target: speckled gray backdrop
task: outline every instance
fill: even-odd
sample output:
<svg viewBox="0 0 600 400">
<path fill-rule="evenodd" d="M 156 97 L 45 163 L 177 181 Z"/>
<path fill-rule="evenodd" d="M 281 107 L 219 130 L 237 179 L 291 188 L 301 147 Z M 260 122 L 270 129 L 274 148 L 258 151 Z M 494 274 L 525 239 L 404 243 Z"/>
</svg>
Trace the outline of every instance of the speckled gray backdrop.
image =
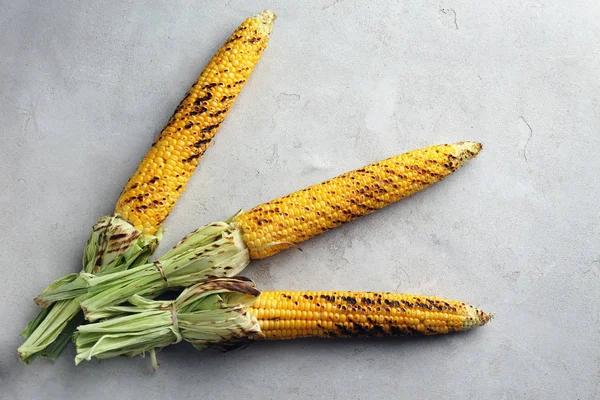
<svg viewBox="0 0 600 400">
<path fill-rule="evenodd" d="M 488 4 L 478 1 L 318 1 L 310 2 L 240 1 L 0 1 L 0 258 L 1 262 L 0 393 L 1 399 L 38 399 L 305 398 L 352 399 L 406 398 L 509 399 L 600 399 L 600 272 L 599 158 L 600 134 L 600 9 L 597 1 L 512 0 Z M 424 145 L 461 140 L 483 141 L 483 154 L 446 181 L 411 198 L 303 244 L 303 252 L 291 250 L 246 269 L 262 289 L 335 289 L 401 291 L 433 294 L 469 301 L 497 315 L 491 324 L 470 334 L 411 340 L 305 340 L 283 343 L 261 343 L 233 353 L 197 353 L 184 344 L 159 353 L 161 371 L 152 373 L 147 359 L 117 359 L 74 366 L 72 346 L 55 365 L 42 360 L 27 368 L 16 359 L 20 328 L 38 311 L 31 300 L 52 279 L 79 269 L 82 248 L 95 219 L 111 211 L 121 188 L 205 63 L 246 16 L 270 7 L 278 14 L 270 45 L 166 225 L 167 230 L 160 254 L 195 227 L 362 165 Z"/>
</svg>

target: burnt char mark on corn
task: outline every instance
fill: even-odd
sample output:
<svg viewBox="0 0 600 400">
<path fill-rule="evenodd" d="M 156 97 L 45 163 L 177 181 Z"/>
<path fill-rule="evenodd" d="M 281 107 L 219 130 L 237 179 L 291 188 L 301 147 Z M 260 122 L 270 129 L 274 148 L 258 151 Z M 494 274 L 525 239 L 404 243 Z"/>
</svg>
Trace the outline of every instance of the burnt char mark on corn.
<svg viewBox="0 0 600 400">
<path fill-rule="evenodd" d="M 263 12 L 244 21 L 230 37 L 222 48 L 216 53 L 192 87 L 187 93 L 139 166 L 137 170 L 126 185 L 117 203 L 116 212 L 122 216 L 145 234 L 154 234 L 164 221 L 179 198 L 201 157 L 208 146 L 261 56 L 268 42 L 268 38 L 275 16 L 270 12 Z M 250 41 L 257 36 L 262 40 Z"/>
<path fill-rule="evenodd" d="M 266 291 L 261 294 L 249 311 L 257 318 L 265 339 L 288 339 L 302 337 L 346 337 L 442 334 L 466 330 L 486 323 L 492 316 L 467 304 L 431 297 L 400 294 L 360 292 L 273 292 Z M 426 303 L 432 306 L 425 311 L 418 305 Z M 384 306 L 377 306 L 381 302 Z"/>
<path fill-rule="evenodd" d="M 466 161 L 474 157 L 482 146 L 477 143 L 465 142 L 453 144 L 432 146 L 416 150 L 375 163 L 261 205 L 241 215 L 237 220 L 242 230 L 244 240 L 249 248 L 253 259 L 258 259 L 270 256 L 328 230 L 372 212 L 413 194 L 431 185 L 447 176 L 457 169 Z"/>
</svg>

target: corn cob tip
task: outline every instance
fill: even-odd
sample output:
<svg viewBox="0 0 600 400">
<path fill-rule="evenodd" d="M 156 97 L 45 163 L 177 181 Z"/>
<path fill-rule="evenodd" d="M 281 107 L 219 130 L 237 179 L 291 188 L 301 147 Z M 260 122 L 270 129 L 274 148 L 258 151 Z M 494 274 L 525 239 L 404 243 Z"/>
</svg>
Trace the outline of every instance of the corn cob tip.
<svg viewBox="0 0 600 400">
<path fill-rule="evenodd" d="M 259 21 L 260 23 L 259 27 L 263 32 L 264 34 L 269 35 L 271 32 L 276 16 L 272 11 L 268 10 L 264 10 L 263 12 L 257 14 L 251 18 Z"/>
<path fill-rule="evenodd" d="M 472 306 L 468 305 L 467 308 L 467 317 L 463 323 L 463 330 L 466 330 L 482 326 L 489 322 L 493 318 L 493 314 L 486 313 L 480 309 L 476 308 Z"/>
<path fill-rule="evenodd" d="M 459 159 L 459 166 L 462 166 L 465 162 L 474 158 L 478 155 L 482 148 L 482 144 L 477 142 L 460 142 L 455 144 L 455 146 L 457 153 L 455 156 Z"/>
</svg>

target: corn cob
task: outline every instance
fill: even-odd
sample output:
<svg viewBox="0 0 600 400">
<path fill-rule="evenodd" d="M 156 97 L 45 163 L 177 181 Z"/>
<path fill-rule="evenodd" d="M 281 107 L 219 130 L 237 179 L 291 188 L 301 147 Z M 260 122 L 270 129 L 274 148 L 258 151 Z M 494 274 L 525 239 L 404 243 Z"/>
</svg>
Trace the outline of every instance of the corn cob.
<svg viewBox="0 0 600 400">
<path fill-rule="evenodd" d="M 76 363 L 95 357 L 101 359 L 122 355 L 135 356 L 150 351 L 154 369 L 158 368 L 153 350 L 186 340 L 200 350 L 213 347 L 223 349 L 234 348 L 256 340 L 274 340 L 313 336 L 329 337 L 389 336 L 418 334 L 431 335 L 462 331 L 485 325 L 493 316 L 467 304 L 433 297 L 384 293 L 350 292 L 294 292 L 276 291 L 260 293 L 252 281 L 240 277 L 210 279 L 185 289 L 175 301 L 153 301 L 136 295 L 129 300 L 130 306 L 109 306 L 98 311 L 97 316 L 104 321 L 81 326 L 76 336 Z"/>
<path fill-rule="evenodd" d="M 304 292 L 264 291 L 249 309 L 250 313 L 257 318 L 262 335 L 258 335 L 256 339 L 273 340 L 307 337 L 344 337 L 410 335 L 416 334 L 431 335 L 462 331 L 484 325 L 492 316 L 466 303 L 425 296 L 385 293 L 359 292 Z"/>
<path fill-rule="evenodd" d="M 233 276 L 228 272 L 239 271 L 253 259 L 268 257 L 334 227 L 376 210 L 425 188 L 450 174 L 480 151 L 482 144 L 470 142 L 433 146 L 417 150 L 376 163 L 262 205 L 218 224 L 226 223 L 232 236 L 241 238 L 241 243 L 232 242 L 219 248 L 224 252 L 244 252 L 246 260 L 237 260 L 235 268 L 228 270 L 217 268 L 211 274 L 215 277 Z M 50 302 L 67 299 L 81 294 L 87 289 L 91 296 L 80 304 L 86 312 L 86 316 L 103 307 L 116 304 L 127 299 L 131 294 L 120 293 L 119 298 L 106 295 L 114 285 L 107 276 L 75 281 L 40 296 L 40 302 Z M 157 290 L 164 290 L 168 285 L 170 270 L 164 278 L 159 270 L 152 269 L 154 280 L 147 283 Z M 188 285 L 199 281 L 204 274 L 191 270 L 185 280 Z M 132 282 L 149 272 L 147 267 L 138 267 L 144 270 L 128 276 Z"/>
<path fill-rule="evenodd" d="M 265 11 L 244 21 L 215 55 L 185 97 L 124 188 L 116 204 L 115 215 L 103 217 L 96 223 L 84 251 L 83 274 L 93 274 L 113 272 L 118 273 L 137 266 L 144 265 L 156 248 L 161 238 L 160 228 L 185 188 L 198 163 L 261 56 L 266 47 L 275 17 L 271 11 Z M 22 334 L 28 339 L 17 351 L 24 362 L 30 362 L 40 355 L 55 359 L 68 342 L 77 324 L 73 323 L 80 311 L 79 303 L 85 298 L 79 295 L 69 297 L 69 301 L 60 301 L 42 312 L 28 324 Z M 71 274 L 52 283 L 35 301 L 46 308 L 51 305 L 43 299 L 45 294 L 77 281 L 79 274 Z"/>
<path fill-rule="evenodd" d="M 198 163 L 261 56 L 266 47 L 275 17 L 271 11 L 265 11 L 247 19 L 239 26 L 215 55 L 177 108 L 175 112 L 125 187 L 117 202 L 116 213 L 124 217 L 145 234 L 154 234 L 167 217 L 175 203 L 181 194 Z"/>
<path fill-rule="evenodd" d="M 420 149 L 381 161 L 261 205 L 240 215 L 236 220 L 243 233 L 244 241 L 250 250 L 251 259 L 263 259 L 344 223 L 370 213 L 417 192 L 439 181 L 453 172 L 470 159 L 477 155 L 481 148 L 481 143 L 463 142 L 454 144 L 433 146 Z"/>
</svg>

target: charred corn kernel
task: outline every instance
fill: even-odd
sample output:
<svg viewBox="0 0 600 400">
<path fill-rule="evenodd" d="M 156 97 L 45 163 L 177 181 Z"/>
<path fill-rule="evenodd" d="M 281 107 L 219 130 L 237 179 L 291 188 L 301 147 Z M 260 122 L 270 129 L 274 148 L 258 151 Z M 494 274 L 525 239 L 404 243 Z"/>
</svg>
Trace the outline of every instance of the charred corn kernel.
<svg viewBox="0 0 600 400">
<path fill-rule="evenodd" d="M 385 336 L 420 334 L 431 335 L 462 331 L 485 325 L 493 316 L 465 303 L 427 296 L 365 292 L 306 292 L 266 291 L 261 293 L 249 310 L 257 319 L 264 337 L 258 339 L 288 339 L 311 336 L 324 337 Z M 324 310 L 330 304 L 333 310 L 329 312 L 287 313 L 314 306 L 318 310 Z M 283 304 L 287 309 L 279 310 L 278 317 L 263 318 L 267 315 L 273 316 L 272 304 Z M 394 310 L 398 316 L 392 316 Z"/>
<path fill-rule="evenodd" d="M 275 17 L 271 11 L 264 11 L 243 22 L 214 56 L 185 97 L 123 190 L 117 202 L 116 212 L 132 223 L 145 234 L 153 234 L 161 225 L 180 196 L 198 163 L 261 56 L 266 47 Z"/>
<path fill-rule="evenodd" d="M 243 233 L 243 238 L 250 251 L 251 259 L 261 259 L 270 256 L 344 223 L 375 211 L 389 204 L 411 195 L 439 181 L 453 172 L 470 159 L 476 156 L 481 148 L 481 144 L 472 142 L 463 142 L 454 144 L 437 145 L 416 150 L 375 163 L 256 207 L 240 215 L 236 220 Z"/>
</svg>

